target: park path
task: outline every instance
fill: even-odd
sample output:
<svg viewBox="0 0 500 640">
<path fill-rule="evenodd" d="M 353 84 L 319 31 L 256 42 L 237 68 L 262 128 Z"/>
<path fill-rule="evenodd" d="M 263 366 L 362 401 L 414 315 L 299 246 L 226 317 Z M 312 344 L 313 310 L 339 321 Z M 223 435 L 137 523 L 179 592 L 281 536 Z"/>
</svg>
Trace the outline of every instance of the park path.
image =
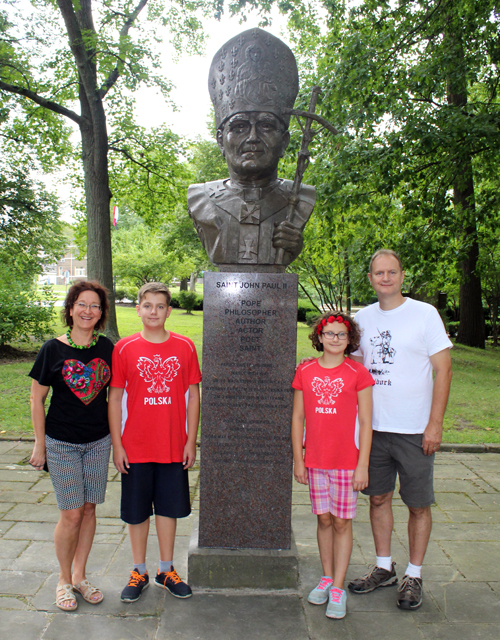
<svg viewBox="0 0 500 640">
<path fill-rule="evenodd" d="M 67 614 L 59 611 L 53 603 L 58 570 L 51 537 L 58 513 L 48 475 L 21 464 L 31 450 L 31 443 L 1 441 L 0 446 L 0 625 L 2 638 L 9 640 L 161 640 L 310 640 L 337 639 L 432 640 L 499 640 L 500 630 L 500 455 L 493 453 L 439 453 L 436 460 L 436 504 L 433 508 L 434 527 L 424 569 L 424 604 L 418 612 L 400 612 L 396 606 L 396 588 L 388 588 L 363 596 L 348 595 L 348 616 L 340 622 L 326 619 L 323 608 L 307 604 L 307 593 L 316 584 L 320 571 L 315 536 L 315 519 L 310 511 L 307 489 L 295 483 L 293 497 L 293 528 L 300 558 L 300 583 L 297 591 L 196 591 L 193 598 L 183 602 L 152 586 L 137 603 L 124 605 L 118 597 L 128 578 L 131 560 L 125 527 L 119 518 L 119 474 L 110 465 L 107 501 L 99 507 L 96 540 L 89 560 L 89 576 L 104 590 L 106 600 L 96 607 L 79 600 L 78 611 Z M 366 498 L 361 497 L 354 527 L 355 542 L 348 579 L 358 576 L 374 558 Z M 174 563 L 181 576 L 186 577 L 187 555 L 192 523 L 198 511 L 197 488 L 199 469 L 190 472 L 194 512 L 179 524 Z M 400 577 L 407 563 L 406 510 L 399 499 L 395 500 L 395 526 L 393 554 Z M 156 541 L 152 535 L 147 561 L 152 574 L 158 559 Z"/>
</svg>

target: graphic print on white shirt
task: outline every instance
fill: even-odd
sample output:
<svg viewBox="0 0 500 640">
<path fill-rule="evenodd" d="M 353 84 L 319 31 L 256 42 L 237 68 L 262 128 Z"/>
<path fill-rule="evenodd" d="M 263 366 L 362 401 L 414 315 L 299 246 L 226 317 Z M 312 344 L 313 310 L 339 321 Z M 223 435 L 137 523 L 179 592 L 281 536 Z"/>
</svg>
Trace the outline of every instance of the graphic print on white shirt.
<svg viewBox="0 0 500 640">
<path fill-rule="evenodd" d="M 344 383 L 342 378 L 337 378 L 331 381 L 329 376 L 325 376 L 325 378 L 314 377 L 311 384 L 313 390 L 316 395 L 319 396 L 318 404 L 327 405 L 334 405 L 336 401 L 332 398 L 335 398 L 341 393 Z"/>
<path fill-rule="evenodd" d="M 371 354 L 370 364 L 374 365 L 381 364 L 394 364 L 394 359 L 396 354 L 396 350 L 390 346 L 392 337 L 391 332 L 387 330 L 380 332 L 377 327 L 378 334 L 370 338 L 370 343 L 372 347 Z"/>
<path fill-rule="evenodd" d="M 145 357 L 139 357 L 137 367 L 140 372 L 140 376 L 144 379 L 146 383 L 153 383 L 148 388 L 148 392 L 157 394 L 170 391 L 170 387 L 166 384 L 170 382 L 177 376 L 177 372 L 180 368 L 180 364 L 176 356 L 172 356 L 162 361 L 161 356 L 157 354 L 152 359 Z"/>
</svg>

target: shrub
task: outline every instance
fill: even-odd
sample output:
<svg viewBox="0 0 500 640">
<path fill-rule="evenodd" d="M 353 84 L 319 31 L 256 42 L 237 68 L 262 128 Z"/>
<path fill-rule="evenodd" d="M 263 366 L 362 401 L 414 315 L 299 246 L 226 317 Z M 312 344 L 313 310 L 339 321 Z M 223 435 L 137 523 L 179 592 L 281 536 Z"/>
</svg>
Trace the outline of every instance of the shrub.
<svg viewBox="0 0 500 640">
<path fill-rule="evenodd" d="M 449 321 L 447 324 L 447 329 L 450 336 L 451 337 L 456 337 L 458 330 L 460 322 L 458 321 Z"/>
<path fill-rule="evenodd" d="M 14 278 L 7 280 L 0 272 L 0 307 L 2 311 L 0 317 L 0 341 L 1 345 L 17 340 L 28 340 L 32 338 L 42 340 L 52 331 L 53 313 L 55 298 L 50 285 L 45 285 L 37 291 L 32 284 L 23 283 Z"/>
<path fill-rule="evenodd" d="M 306 313 L 306 317 L 305 321 L 308 326 L 312 326 L 320 314 L 317 310 L 315 311 L 309 311 Z"/>
<path fill-rule="evenodd" d="M 191 314 L 197 303 L 197 294 L 194 292 L 180 291 L 178 296 L 181 309 L 185 309 L 187 314 Z"/>
<path fill-rule="evenodd" d="M 201 294 L 197 294 L 193 292 L 174 292 L 172 296 L 170 304 L 171 307 L 176 309 L 180 308 L 184 308 L 181 303 L 180 298 L 180 293 L 193 293 L 196 297 L 196 301 L 193 310 L 199 311 L 203 311 L 203 297 Z"/>
<path fill-rule="evenodd" d="M 299 299 L 298 301 L 297 322 L 307 322 L 306 317 L 307 313 L 314 312 L 317 316 L 320 312 L 317 309 L 309 300 Z"/>
</svg>

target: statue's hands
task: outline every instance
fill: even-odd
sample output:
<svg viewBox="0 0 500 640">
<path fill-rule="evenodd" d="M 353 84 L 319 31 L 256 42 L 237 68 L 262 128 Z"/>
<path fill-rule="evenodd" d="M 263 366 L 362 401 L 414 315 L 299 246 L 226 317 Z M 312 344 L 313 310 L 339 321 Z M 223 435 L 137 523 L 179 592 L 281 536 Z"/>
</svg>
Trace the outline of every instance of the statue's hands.
<svg viewBox="0 0 500 640">
<path fill-rule="evenodd" d="M 276 248 L 280 248 L 297 256 L 301 252 L 303 245 L 303 239 L 302 232 L 291 223 L 285 220 L 279 224 L 275 222 L 275 228 L 273 236 L 273 246 Z"/>
</svg>

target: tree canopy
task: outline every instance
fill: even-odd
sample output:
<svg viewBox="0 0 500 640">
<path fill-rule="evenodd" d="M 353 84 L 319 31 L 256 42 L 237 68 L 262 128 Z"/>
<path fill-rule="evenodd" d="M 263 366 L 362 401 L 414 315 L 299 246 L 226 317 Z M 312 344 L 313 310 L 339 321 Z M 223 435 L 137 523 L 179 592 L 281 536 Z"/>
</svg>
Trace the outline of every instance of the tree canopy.
<svg viewBox="0 0 500 640">
<path fill-rule="evenodd" d="M 113 141 L 125 146 L 124 142 L 133 137 L 135 129 L 133 117 L 133 92 L 143 85 L 156 86 L 168 100 L 169 82 L 159 74 L 158 27 L 168 29 L 174 46 L 197 50 L 202 40 L 201 18 L 213 5 L 202 0 L 158 2 L 148 4 L 148 0 L 112 0 L 94 6 L 91 0 L 32 0 L 27 12 L 27 1 L 4 0 L 0 20 L 0 98 L 3 144 L 25 145 L 27 149 L 36 150 L 40 162 L 47 170 L 57 161 L 62 162 L 69 149 L 69 135 L 68 122 L 78 126 L 81 140 L 80 155 L 82 161 L 86 207 L 88 276 L 99 280 L 113 292 L 109 213 L 111 198 L 108 157 L 110 150 L 109 130 L 113 132 Z M 108 331 L 112 338 L 118 338 L 114 308 L 112 303 Z M 124 149 L 115 145 L 115 152 L 124 154 Z"/>
<path fill-rule="evenodd" d="M 432 287 L 442 287 L 450 270 L 460 274 L 460 328 L 457 340 L 473 346 L 484 346 L 479 253 L 482 226 L 496 211 L 488 206 L 477 207 L 481 167 L 492 163 L 497 167 L 497 151 L 500 140 L 498 87 L 499 83 L 500 35 L 497 3 L 492 0 L 450 0 L 378 2 L 367 1 L 351 3 L 325 1 L 326 31 L 320 31 L 315 2 L 308 13 L 297 9 L 290 20 L 302 66 L 306 70 L 308 85 L 317 84 L 324 88 L 319 110 L 344 134 L 323 143 L 310 170 L 319 192 L 318 204 L 325 216 L 342 217 L 348 224 L 361 208 L 370 219 L 361 238 L 368 247 L 381 200 L 385 199 L 400 223 L 391 243 L 401 253 L 406 266 Z M 350 260 L 356 262 L 356 254 L 350 249 Z"/>
</svg>

